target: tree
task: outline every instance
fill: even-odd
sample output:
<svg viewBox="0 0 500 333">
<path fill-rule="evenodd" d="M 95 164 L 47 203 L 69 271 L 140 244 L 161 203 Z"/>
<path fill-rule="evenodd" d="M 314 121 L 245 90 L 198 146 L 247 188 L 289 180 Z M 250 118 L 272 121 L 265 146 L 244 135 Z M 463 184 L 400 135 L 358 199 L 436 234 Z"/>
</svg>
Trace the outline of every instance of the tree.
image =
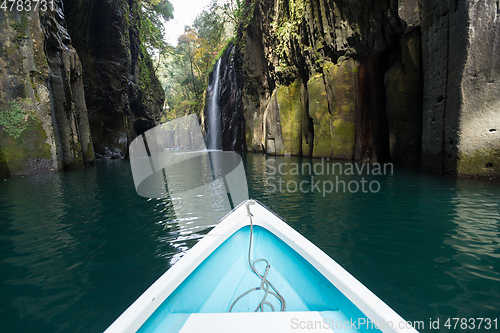
<svg viewBox="0 0 500 333">
<path fill-rule="evenodd" d="M 140 30 L 140 34 L 141 42 L 145 47 L 147 51 L 151 56 L 157 53 L 161 54 L 166 52 L 168 50 L 168 46 L 164 39 L 164 35 L 165 33 L 162 20 L 167 21 L 173 18 L 173 7 L 169 0 L 139 0 Z"/>
<path fill-rule="evenodd" d="M 248 25 L 253 16 L 253 12 L 257 1 L 255 0 L 229 0 L 220 7 L 224 16 L 228 18 L 233 23 L 233 27 L 236 28 L 241 24 Z"/>
<path fill-rule="evenodd" d="M 168 120 L 191 113 L 201 113 L 204 107 L 204 92 L 208 84 L 208 77 L 219 54 L 223 48 L 226 28 L 228 21 L 223 14 L 221 9 L 215 0 L 198 15 L 191 26 L 186 26 L 183 34 L 179 37 L 177 46 L 162 60 L 158 70 L 160 79 L 166 92 L 167 111 L 165 117 Z"/>
</svg>

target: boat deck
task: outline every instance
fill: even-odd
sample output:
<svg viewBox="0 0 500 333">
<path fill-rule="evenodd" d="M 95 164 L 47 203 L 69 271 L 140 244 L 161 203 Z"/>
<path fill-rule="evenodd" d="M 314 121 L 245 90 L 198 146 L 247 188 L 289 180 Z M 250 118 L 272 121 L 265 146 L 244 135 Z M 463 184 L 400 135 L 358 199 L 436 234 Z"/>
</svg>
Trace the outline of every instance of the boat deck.
<svg viewBox="0 0 500 333">
<path fill-rule="evenodd" d="M 355 327 L 356 323 L 351 324 L 350 319 L 346 318 L 340 311 L 309 311 L 307 312 L 278 312 L 274 313 L 266 312 L 234 313 L 216 313 L 180 314 L 170 315 L 170 322 L 164 322 L 156 328 L 157 331 L 166 332 L 178 332 L 183 333 L 200 332 L 235 333 L 233 332 L 246 333 L 274 333 L 278 332 L 289 333 L 305 330 L 314 330 L 314 332 L 329 332 L 341 330 L 343 332 L 359 332 Z"/>
<path fill-rule="evenodd" d="M 290 332 L 311 329 L 318 331 L 331 331 L 341 327 L 343 332 L 361 332 L 374 330 L 350 324 L 352 318 L 366 320 L 366 316 L 306 260 L 264 227 L 254 226 L 251 261 L 262 258 L 268 260 L 270 267 L 267 278 L 286 300 L 286 312 L 254 312 L 265 294 L 262 290 L 252 292 L 241 298 L 233 307 L 232 313 L 228 313 L 230 306 L 237 298 L 248 290 L 261 285 L 261 280 L 251 270 L 248 263 L 248 250 L 250 227 L 246 226 L 236 232 L 204 261 L 163 303 L 144 324 L 138 332 Z M 269 294 L 266 299 L 278 311 L 281 306 L 280 300 Z M 258 262 L 255 266 L 260 275 L 264 274 L 266 263 Z M 264 305 L 265 311 L 271 311 L 271 307 Z"/>
</svg>

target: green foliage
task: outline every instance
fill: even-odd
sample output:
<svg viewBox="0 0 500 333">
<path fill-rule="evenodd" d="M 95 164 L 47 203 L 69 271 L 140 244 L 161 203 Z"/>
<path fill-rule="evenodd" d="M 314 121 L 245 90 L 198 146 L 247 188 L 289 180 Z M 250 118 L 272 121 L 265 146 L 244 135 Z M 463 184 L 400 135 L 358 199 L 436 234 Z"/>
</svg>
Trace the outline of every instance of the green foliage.
<svg viewBox="0 0 500 333">
<path fill-rule="evenodd" d="M 244 27 L 248 26 L 253 18 L 254 10 L 258 0 L 230 0 L 221 7 L 225 16 L 234 23 L 236 29 L 240 26 Z"/>
<path fill-rule="evenodd" d="M 138 63 L 139 65 L 140 76 L 140 80 L 141 90 L 145 91 L 149 89 L 151 85 L 151 73 L 146 63 L 145 59 L 140 59 Z"/>
<path fill-rule="evenodd" d="M 208 73 L 209 74 L 212 72 L 215 65 L 218 59 L 222 57 L 222 56 L 226 51 L 228 47 L 232 44 L 235 44 L 237 39 L 236 37 L 233 37 L 228 40 L 227 41 L 224 46 L 213 60 L 211 64 L 210 69 Z"/>
<path fill-rule="evenodd" d="M 208 9 L 202 11 L 195 19 L 193 23 L 193 29 L 196 31 L 199 38 L 216 47 L 220 42 L 224 33 L 225 29 L 225 22 L 220 11 L 217 10 L 218 8 L 217 4 L 214 0 Z"/>
<path fill-rule="evenodd" d="M 18 45 L 24 40 L 28 38 L 28 34 L 27 36 L 25 32 L 26 30 L 26 23 L 24 22 L 15 22 L 10 25 L 14 29 L 15 33 L 14 37 L 11 38 L 11 40 L 14 44 Z M 23 16 L 23 21 L 25 21 L 25 19 Z"/>
<path fill-rule="evenodd" d="M 277 46 L 275 49 L 276 54 L 278 55 L 279 65 L 278 67 L 285 68 L 286 66 L 286 50 L 288 50 L 290 46 L 290 42 L 294 39 L 300 39 L 299 33 L 299 27 L 305 17 L 306 9 L 306 4 L 305 0 L 292 0 L 284 2 L 280 2 L 274 21 L 271 26 L 273 31 L 276 35 Z"/>
<path fill-rule="evenodd" d="M 165 33 L 162 20 L 168 21 L 173 18 L 173 7 L 169 0 L 139 0 L 139 19 L 140 17 L 139 28 L 141 42 L 146 48 L 149 54 L 152 55 L 156 53 L 163 53 L 169 48 L 164 40 L 164 35 Z"/>
<path fill-rule="evenodd" d="M 0 111 L 0 124 L 3 128 L 12 138 L 17 139 L 19 138 L 21 134 L 25 131 L 26 127 L 26 122 L 28 118 L 28 114 L 24 112 L 18 102 L 14 101 L 9 101 L 10 109 Z"/>
<path fill-rule="evenodd" d="M 161 60 L 157 58 L 160 64 L 158 68 L 159 78 L 163 85 L 166 95 L 167 109 L 163 119 L 173 119 L 177 117 L 192 113 L 200 114 L 204 107 L 204 93 L 208 84 L 208 77 L 215 61 L 224 45 L 226 26 L 227 21 L 216 1 L 214 1 L 198 15 L 191 26 L 187 26 L 183 35 L 179 37 L 177 46 Z"/>
<path fill-rule="evenodd" d="M 160 15 L 167 21 L 173 18 L 173 5 L 167 0 L 144 0 L 144 2 L 149 2 L 153 10 Z"/>
</svg>

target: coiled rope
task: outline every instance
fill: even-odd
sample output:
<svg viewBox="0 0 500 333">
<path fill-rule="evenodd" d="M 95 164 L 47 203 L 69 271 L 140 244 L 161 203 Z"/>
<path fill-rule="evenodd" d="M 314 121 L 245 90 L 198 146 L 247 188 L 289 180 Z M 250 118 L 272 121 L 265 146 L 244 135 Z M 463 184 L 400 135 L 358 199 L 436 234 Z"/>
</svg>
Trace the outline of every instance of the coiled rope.
<svg viewBox="0 0 500 333">
<path fill-rule="evenodd" d="M 252 270 L 261 280 L 261 286 L 252 288 L 242 294 L 231 304 L 228 312 L 231 312 L 234 306 L 238 301 L 251 292 L 256 291 L 263 290 L 265 293 L 262 299 L 259 304 L 254 311 L 255 312 L 259 311 L 264 312 L 264 305 L 268 305 L 274 313 L 275 310 L 274 307 L 271 303 L 266 300 L 268 295 L 272 295 L 278 299 L 281 303 L 281 307 L 280 311 L 286 311 L 286 302 L 284 298 L 271 283 L 271 282 L 267 280 L 267 275 L 271 266 L 266 259 L 258 259 L 252 262 L 250 256 L 251 256 L 251 252 L 253 233 L 253 225 L 252 216 L 249 205 L 255 203 L 252 201 L 248 201 L 246 205 L 248 216 L 250 219 L 250 237 L 249 242 L 248 261 L 249 265 Z M 263 275 L 259 274 L 259 273 L 255 267 L 255 263 L 262 261 L 266 263 L 265 271 Z"/>
</svg>

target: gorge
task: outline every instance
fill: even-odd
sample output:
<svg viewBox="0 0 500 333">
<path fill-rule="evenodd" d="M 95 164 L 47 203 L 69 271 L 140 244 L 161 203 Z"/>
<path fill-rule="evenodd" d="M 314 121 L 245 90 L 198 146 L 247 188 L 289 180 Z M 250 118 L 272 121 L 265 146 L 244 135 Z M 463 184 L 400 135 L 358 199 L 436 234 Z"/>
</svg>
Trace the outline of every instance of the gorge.
<svg viewBox="0 0 500 333">
<path fill-rule="evenodd" d="M 174 100 L 165 85 L 164 72 L 144 42 L 140 6 L 157 0 L 54 0 L 55 10 L 18 12 L 0 9 L 0 331 L 4 332 L 102 332 L 143 292 L 192 248 L 218 220 L 209 217 L 221 201 L 209 191 L 196 194 L 196 200 L 208 198 L 215 206 L 190 211 L 194 191 L 175 198 L 142 197 L 134 183 L 128 149 L 134 139 L 159 124 L 187 114 L 196 114 L 206 135 L 207 148 L 241 151 L 248 193 L 284 218 L 288 224 L 335 260 L 408 321 L 425 323 L 421 333 L 436 333 L 435 323 L 445 324 L 460 318 L 497 318 L 500 311 L 500 186 L 500 136 L 499 0 L 219 0 L 242 3 L 232 39 L 205 50 L 210 56 L 200 69 L 191 61 L 196 52 L 196 30 L 184 35 L 183 65 L 170 72 L 185 87 L 197 87 Z M 196 184 L 201 175 L 217 186 L 218 172 L 199 173 L 200 158 L 177 164 L 188 176 L 162 171 L 161 193 L 176 187 L 167 177 L 184 186 Z M 180 156 L 176 133 L 157 145 L 145 146 L 141 158 L 155 171 L 150 147 L 170 148 Z M 174 199 L 186 206 L 186 218 L 174 210 Z M 194 228 L 187 233 L 180 227 L 183 222 Z M 214 23 L 212 15 L 203 22 Z M 483 326 L 478 332 L 491 332 Z"/>
<path fill-rule="evenodd" d="M 207 105 L 217 80 L 221 140 L 219 149 L 361 161 L 378 161 L 429 169 L 440 173 L 469 176 L 496 177 L 500 176 L 500 104 L 499 59 L 500 7 L 498 1 L 426 0 L 310 0 L 264 1 L 248 0 L 235 38 L 218 60 L 221 69 L 212 72 L 206 99 Z M 75 168 L 92 164 L 96 158 L 124 158 L 131 140 L 159 123 L 165 96 L 151 61 L 140 39 L 137 2 L 132 0 L 55 0 L 56 10 L 23 13 L 0 11 L 0 153 L 0 176 L 17 175 Z"/>
</svg>

